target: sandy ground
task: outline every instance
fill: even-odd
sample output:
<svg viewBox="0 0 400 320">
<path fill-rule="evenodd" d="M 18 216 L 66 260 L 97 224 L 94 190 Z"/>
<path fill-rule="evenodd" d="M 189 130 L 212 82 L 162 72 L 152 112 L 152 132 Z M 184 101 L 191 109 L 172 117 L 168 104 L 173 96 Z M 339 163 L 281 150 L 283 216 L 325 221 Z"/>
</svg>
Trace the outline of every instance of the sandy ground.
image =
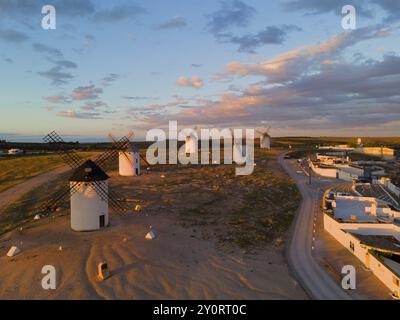
<svg viewBox="0 0 400 320">
<path fill-rule="evenodd" d="M 206 241 L 198 236 L 196 229 L 183 227 L 177 224 L 171 216 L 165 217 L 161 214 L 154 216 L 143 213 L 129 213 L 123 216 L 111 215 L 111 225 L 105 231 L 78 233 L 69 229 L 69 215 L 45 219 L 32 223 L 21 230 L 10 232 L 0 238 L 0 271 L 1 275 L 0 298 L 5 299 L 306 299 L 305 294 L 289 274 L 283 255 L 282 248 L 269 247 L 256 254 L 246 254 L 237 249 L 230 252 L 219 251 L 212 241 Z M 57 290 L 45 290 L 41 288 L 42 267 L 49 264 L 57 269 Z M 111 277 L 101 283 L 96 277 L 97 265 L 102 260 L 107 262 L 111 271 Z M 11 245 L 18 245 L 23 251 L 13 258 L 5 257 L 6 252 Z M 153 240 L 145 240 L 145 236 L 151 223 L 159 238 Z M 64 248 L 59 252 L 59 245 Z"/>
</svg>

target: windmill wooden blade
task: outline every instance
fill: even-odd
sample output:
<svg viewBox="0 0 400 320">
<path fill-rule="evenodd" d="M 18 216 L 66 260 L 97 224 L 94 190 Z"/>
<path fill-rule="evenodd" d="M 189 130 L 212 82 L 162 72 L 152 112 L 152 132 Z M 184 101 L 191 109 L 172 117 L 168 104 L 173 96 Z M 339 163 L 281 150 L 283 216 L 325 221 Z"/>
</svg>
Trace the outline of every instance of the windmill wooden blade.
<svg viewBox="0 0 400 320">
<path fill-rule="evenodd" d="M 139 153 L 140 156 L 143 161 L 149 166 L 151 166 L 145 157 L 143 156 Z"/>
<path fill-rule="evenodd" d="M 132 165 L 133 167 L 134 163 L 132 163 L 131 158 L 128 157 L 123 150 L 121 150 L 123 153 L 125 157 Z M 142 160 L 149 166 L 151 166 L 148 162 L 145 157 L 140 154 L 140 151 L 139 154 Z M 110 133 L 109 136 L 115 144 L 116 142 L 117 144 L 117 141 L 115 137 Z M 131 132 L 126 136 L 128 137 L 133 136 L 133 132 Z"/>
<path fill-rule="evenodd" d="M 132 166 L 134 166 L 134 163 L 133 163 L 131 158 L 129 157 L 128 156 L 124 151 L 121 151 L 123 155 Z"/>
<path fill-rule="evenodd" d="M 47 143 L 56 145 L 58 148 L 56 152 L 61 157 L 63 161 L 69 165 L 72 169 L 79 167 L 83 162 L 83 161 L 75 152 L 66 150 L 66 149 L 62 147 L 65 145 L 65 142 L 54 130 L 47 135 L 42 139 Z"/>
<path fill-rule="evenodd" d="M 65 187 L 60 190 L 59 190 L 50 197 L 50 199 L 41 204 L 38 209 L 39 212 L 45 212 L 54 211 L 63 200 L 68 196 L 71 196 L 79 189 L 77 188 L 79 183 L 75 183 L 73 184 Z"/>
<path fill-rule="evenodd" d="M 132 162 L 131 158 L 128 157 L 124 151 L 125 150 L 120 150 L 120 152 L 122 152 L 124 156 L 131 165 L 134 166 L 134 163 Z M 115 137 L 110 133 L 109 136 L 113 142 L 113 143 L 117 143 L 117 141 Z"/>
<path fill-rule="evenodd" d="M 99 184 L 95 184 L 94 188 L 96 192 L 100 197 L 103 201 L 108 201 L 109 206 L 116 212 L 121 214 L 126 212 L 128 209 L 125 204 L 120 202 L 118 199 L 118 197 L 115 192 L 113 192 L 111 188 L 108 185 L 108 190 L 105 190 L 103 186 Z"/>
<path fill-rule="evenodd" d="M 111 148 L 102 154 L 97 158 L 95 162 L 104 170 L 110 165 L 112 159 L 117 155 L 119 151 L 125 149 L 130 142 L 128 138 L 124 137 L 114 143 L 113 144 Z"/>
<path fill-rule="evenodd" d="M 256 132 L 262 136 L 263 136 L 267 133 L 259 130 L 256 130 Z"/>
</svg>

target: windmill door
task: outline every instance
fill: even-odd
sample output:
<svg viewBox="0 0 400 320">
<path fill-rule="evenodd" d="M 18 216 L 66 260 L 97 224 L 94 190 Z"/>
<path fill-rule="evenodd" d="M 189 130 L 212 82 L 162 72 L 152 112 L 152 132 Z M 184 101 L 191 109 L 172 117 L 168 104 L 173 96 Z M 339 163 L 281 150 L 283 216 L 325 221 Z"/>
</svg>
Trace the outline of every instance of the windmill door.
<svg viewBox="0 0 400 320">
<path fill-rule="evenodd" d="M 106 227 L 105 226 L 105 215 L 101 215 L 99 216 L 100 222 L 99 220 L 100 224 L 100 228 Z"/>
</svg>

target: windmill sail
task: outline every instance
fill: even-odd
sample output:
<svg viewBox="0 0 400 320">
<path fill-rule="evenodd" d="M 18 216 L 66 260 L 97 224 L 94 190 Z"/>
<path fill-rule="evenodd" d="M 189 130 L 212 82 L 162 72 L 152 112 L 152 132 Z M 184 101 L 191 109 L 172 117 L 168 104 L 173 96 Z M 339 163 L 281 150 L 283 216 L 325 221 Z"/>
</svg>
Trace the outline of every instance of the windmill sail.
<svg viewBox="0 0 400 320">
<path fill-rule="evenodd" d="M 72 169 L 79 167 L 83 162 L 83 161 L 75 152 L 71 151 L 65 150 L 65 146 L 66 142 L 54 131 L 51 132 L 42 139 L 47 143 L 57 145 L 57 153 L 62 159 L 65 163 L 69 165 Z"/>
<path fill-rule="evenodd" d="M 100 166 L 104 169 L 103 170 L 109 166 L 114 156 L 118 154 L 119 150 L 125 149 L 130 142 L 128 137 L 125 136 L 119 140 L 112 144 L 112 148 L 108 150 L 102 154 L 97 158 L 95 162 Z"/>
<path fill-rule="evenodd" d="M 126 204 L 121 202 L 115 193 L 110 188 L 90 179 L 90 175 L 97 174 L 100 181 L 109 178 L 100 166 L 104 167 L 109 165 L 114 155 L 120 150 L 129 145 L 129 138 L 126 136 L 117 141 L 113 144 L 111 149 L 101 154 L 97 159 L 98 164 L 90 160 L 84 161 L 76 154 L 65 150 L 66 143 L 64 141 L 54 130 L 44 138 L 44 141 L 58 145 L 58 154 L 64 161 L 68 165 L 75 170 L 73 177 L 70 178 L 70 183 L 68 187 L 66 186 L 52 195 L 50 199 L 40 206 L 41 213 L 42 212 L 50 211 L 56 209 L 59 204 L 69 195 L 72 199 L 75 193 L 81 193 L 82 182 L 86 186 L 86 182 L 92 185 L 93 191 L 96 192 L 100 199 L 107 203 L 107 205 L 119 213 L 127 211 Z"/>
<path fill-rule="evenodd" d="M 40 212 L 47 212 L 56 210 L 60 203 L 61 203 L 69 196 L 73 195 L 77 190 L 78 183 L 76 183 L 69 186 L 66 186 L 61 189 L 52 195 L 50 199 L 47 200 L 47 201 L 40 205 L 37 211 Z"/>
</svg>

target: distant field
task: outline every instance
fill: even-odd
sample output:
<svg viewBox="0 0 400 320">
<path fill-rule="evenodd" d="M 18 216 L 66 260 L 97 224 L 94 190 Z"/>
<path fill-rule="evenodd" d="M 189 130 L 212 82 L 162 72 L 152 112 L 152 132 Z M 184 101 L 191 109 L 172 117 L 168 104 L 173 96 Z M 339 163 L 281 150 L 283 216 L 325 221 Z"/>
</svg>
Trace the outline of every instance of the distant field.
<svg viewBox="0 0 400 320">
<path fill-rule="evenodd" d="M 0 158 L 0 192 L 4 191 L 28 179 L 49 171 L 64 164 L 61 158 L 55 154 L 50 155 L 18 156 L 11 158 Z M 94 153 L 86 152 L 82 152 L 78 154 L 83 158 L 89 157 Z"/>
<path fill-rule="evenodd" d="M 282 146 L 288 147 L 289 143 L 293 147 L 306 147 L 315 148 L 316 145 L 339 144 L 348 144 L 354 147 L 357 141 L 357 138 L 351 137 L 280 137 L 272 139 L 272 145 L 277 147 Z M 384 138 L 376 137 L 361 137 L 364 146 L 383 146 L 400 147 L 400 137 L 382 137 Z"/>
</svg>

